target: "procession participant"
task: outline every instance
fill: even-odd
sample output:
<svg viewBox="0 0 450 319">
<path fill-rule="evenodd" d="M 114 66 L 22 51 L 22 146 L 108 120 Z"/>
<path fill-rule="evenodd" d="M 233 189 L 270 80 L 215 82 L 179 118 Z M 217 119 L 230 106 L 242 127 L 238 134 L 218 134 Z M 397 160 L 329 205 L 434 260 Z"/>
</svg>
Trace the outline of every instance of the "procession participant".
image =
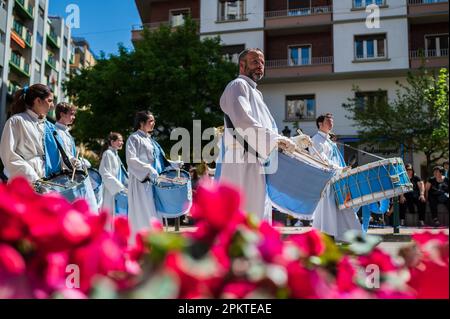
<svg viewBox="0 0 450 319">
<path fill-rule="evenodd" d="M 345 232 L 352 230 L 361 231 L 361 225 L 354 210 L 350 208 L 349 209 L 339 210 L 336 204 L 334 192 L 328 184 L 324 191 L 324 195 L 320 201 L 313 215 L 313 223 L 312 227 L 332 237 L 337 241 L 345 241 L 344 236 Z M 334 124 L 333 115 L 330 113 L 318 116 L 316 123 L 318 131 L 312 138 L 313 145 L 310 149 L 310 154 L 326 159 L 331 166 L 335 169 L 337 173 L 347 168 L 344 159 L 337 146 L 330 138 L 329 134 L 333 128 Z"/>
<path fill-rule="evenodd" d="M 115 211 L 115 197 L 118 193 L 123 192 L 127 193 L 128 178 L 127 173 L 117 152 L 123 148 L 124 141 L 122 135 L 119 133 L 111 132 L 107 139 L 106 148 L 102 154 L 99 172 L 102 178 L 104 184 L 103 201 L 102 208 L 108 210 L 113 216 Z"/>
<path fill-rule="evenodd" d="M 13 116 L 6 122 L 3 131 L 0 144 L 0 156 L 5 167 L 5 175 L 10 179 L 18 176 L 22 176 L 32 183 L 44 178 L 48 178 L 61 172 L 61 164 L 60 155 L 55 140 L 54 132 L 57 130 L 54 125 L 46 120 L 46 116 L 53 106 L 53 94 L 48 86 L 41 84 L 35 84 L 30 87 L 25 87 L 17 91 L 14 97 L 12 108 L 12 112 Z"/>
<path fill-rule="evenodd" d="M 136 113 L 134 125 L 134 132 L 128 139 L 126 145 L 126 160 L 129 172 L 128 189 L 128 217 L 132 233 L 131 240 L 134 240 L 135 234 L 144 229 L 148 229 L 151 225 L 150 223 L 152 219 L 161 219 L 156 210 L 152 186 L 151 183 L 157 181 L 159 174 L 163 172 L 168 165 L 178 169 L 184 164 L 181 161 L 173 162 L 166 160 L 164 152 L 158 143 L 153 139 L 152 135 L 155 125 L 155 119 L 153 114 L 147 110 Z"/>
<path fill-rule="evenodd" d="M 70 161 L 77 169 L 81 168 L 81 162 L 76 158 L 77 152 L 75 142 L 70 132 L 70 127 L 73 123 L 76 117 L 76 108 L 75 106 L 65 102 L 57 103 L 55 110 L 56 120 L 57 120 L 55 124 L 57 131 L 63 142 L 63 147 Z"/>
<path fill-rule="evenodd" d="M 245 193 L 245 209 L 247 213 L 253 213 L 261 219 L 271 222 L 272 216 L 272 206 L 267 195 L 263 164 L 269 159 L 271 153 L 277 146 L 290 151 L 295 150 L 295 144 L 287 138 L 280 136 L 275 122 L 263 100 L 263 96 L 257 88 L 257 83 L 264 77 L 264 65 L 265 61 L 263 52 L 259 49 L 246 49 L 239 55 L 239 77 L 228 84 L 220 100 L 220 106 L 225 115 L 225 126 L 223 158 L 221 167 L 220 180 L 229 182 Z M 242 140 L 242 136 L 236 137 L 244 131 L 253 137 Z"/>
</svg>

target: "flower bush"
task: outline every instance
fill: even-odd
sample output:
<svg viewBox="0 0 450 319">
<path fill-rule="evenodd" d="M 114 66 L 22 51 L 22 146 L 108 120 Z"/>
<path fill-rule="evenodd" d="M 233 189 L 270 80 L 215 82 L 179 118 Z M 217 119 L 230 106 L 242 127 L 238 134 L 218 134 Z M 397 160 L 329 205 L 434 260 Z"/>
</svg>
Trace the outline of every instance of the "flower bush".
<svg viewBox="0 0 450 319">
<path fill-rule="evenodd" d="M 0 298 L 181 298 L 185 299 L 204 298 L 315 298 L 449 298 L 448 273 L 449 258 L 448 235 L 444 233 L 435 234 L 428 232 L 414 234 L 412 244 L 400 250 L 397 260 L 376 247 L 378 241 L 355 236 L 350 244 L 338 246 L 327 237 L 314 230 L 284 238 L 280 232 L 265 222 L 260 222 L 251 215 L 247 216 L 241 211 L 241 196 L 233 188 L 224 184 L 202 183 L 198 188 L 191 212 L 197 226 L 194 231 L 182 234 L 166 233 L 159 222 L 153 221 L 149 230 L 139 233 L 130 246 L 130 232 L 126 218 L 116 218 L 114 232 L 105 231 L 108 213 L 93 214 L 84 200 L 70 203 L 57 194 L 37 195 L 25 179 L 17 178 L 7 185 L 0 185 Z"/>
</svg>

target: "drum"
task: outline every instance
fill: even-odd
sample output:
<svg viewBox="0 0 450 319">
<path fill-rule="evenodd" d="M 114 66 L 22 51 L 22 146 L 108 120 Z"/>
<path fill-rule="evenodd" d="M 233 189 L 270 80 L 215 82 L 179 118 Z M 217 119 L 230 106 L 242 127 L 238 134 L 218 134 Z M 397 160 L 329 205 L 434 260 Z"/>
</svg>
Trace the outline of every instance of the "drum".
<svg viewBox="0 0 450 319">
<path fill-rule="evenodd" d="M 367 164 L 345 172 L 336 176 L 331 180 L 331 184 L 335 192 L 336 202 L 339 209 L 354 208 L 398 196 L 413 190 L 413 186 L 409 180 L 402 158 L 391 158 Z"/>
<path fill-rule="evenodd" d="M 128 215 L 128 197 L 127 193 L 121 192 L 117 193 L 114 198 L 115 204 L 115 215 L 125 216 L 126 218 Z"/>
<path fill-rule="evenodd" d="M 321 195 L 326 185 L 331 179 L 334 173 L 328 166 L 319 162 L 307 154 L 296 152 L 293 154 L 289 154 L 282 152 L 278 152 L 278 156 L 271 159 L 270 169 L 266 169 L 266 186 L 268 194 L 273 206 L 278 210 L 286 214 L 307 219 L 311 217 L 321 199 Z"/>
<path fill-rule="evenodd" d="M 98 207 L 102 207 L 103 195 L 103 183 L 102 178 L 100 174 L 96 169 L 92 168 L 88 168 L 89 179 L 90 181 L 94 192 Z"/>
<path fill-rule="evenodd" d="M 178 179 L 178 170 L 172 169 L 168 169 L 160 174 L 160 178 L 158 183 L 153 184 L 153 191 L 156 209 L 160 216 L 166 218 L 176 218 L 188 213 L 192 205 L 192 187 L 189 172 L 180 169 L 180 176 Z"/>
<path fill-rule="evenodd" d="M 85 176 L 84 172 L 78 171 L 74 174 L 74 179 L 72 183 L 72 173 L 63 173 L 56 176 L 48 180 L 44 181 L 37 181 L 35 188 L 38 193 L 44 194 L 52 192 L 56 192 L 60 194 L 64 197 L 69 201 L 72 202 L 80 198 L 88 198 L 88 193 L 91 188 L 89 179 Z"/>
</svg>

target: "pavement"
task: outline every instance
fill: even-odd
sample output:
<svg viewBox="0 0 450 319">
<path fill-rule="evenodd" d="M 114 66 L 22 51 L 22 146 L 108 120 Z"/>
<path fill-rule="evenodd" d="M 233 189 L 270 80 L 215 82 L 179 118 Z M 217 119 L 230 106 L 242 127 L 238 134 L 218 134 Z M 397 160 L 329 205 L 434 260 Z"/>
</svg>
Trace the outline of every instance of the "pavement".
<svg viewBox="0 0 450 319">
<path fill-rule="evenodd" d="M 443 231 L 448 235 L 449 233 L 449 228 L 428 228 L 406 227 L 402 227 L 399 229 L 399 233 L 395 234 L 393 227 L 386 227 L 382 228 L 373 228 L 369 229 L 368 234 L 370 236 L 378 236 L 382 238 L 382 242 L 411 242 L 411 234 L 418 233 L 428 231 L 435 233 Z M 285 239 L 290 235 L 302 233 L 309 231 L 312 227 L 274 227 L 278 229 Z M 181 226 L 179 232 L 182 233 L 195 231 L 196 227 L 194 226 Z M 169 227 L 168 230 L 170 232 L 175 232 L 175 227 Z"/>
</svg>

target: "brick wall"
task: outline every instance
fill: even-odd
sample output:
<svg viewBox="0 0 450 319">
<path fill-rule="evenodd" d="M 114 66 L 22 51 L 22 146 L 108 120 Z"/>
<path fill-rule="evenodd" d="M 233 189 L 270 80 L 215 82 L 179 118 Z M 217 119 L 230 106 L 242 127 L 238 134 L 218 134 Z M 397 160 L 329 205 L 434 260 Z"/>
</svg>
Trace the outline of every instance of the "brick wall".
<svg viewBox="0 0 450 319">
<path fill-rule="evenodd" d="M 200 19 L 200 0 L 170 0 L 172 1 L 160 2 L 151 3 L 151 7 L 147 7 L 149 11 L 150 9 L 150 13 L 148 21 L 143 21 L 143 23 L 149 23 L 162 22 L 169 21 L 170 15 L 170 10 L 190 8 L 192 18 L 196 19 Z"/>
<path fill-rule="evenodd" d="M 424 36 L 430 34 L 435 34 L 448 33 L 448 27 L 446 23 L 434 23 L 430 24 L 416 24 L 410 25 L 409 30 L 409 36 L 410 50 L 425 49 L 425 43 Z"/>
</svg>

